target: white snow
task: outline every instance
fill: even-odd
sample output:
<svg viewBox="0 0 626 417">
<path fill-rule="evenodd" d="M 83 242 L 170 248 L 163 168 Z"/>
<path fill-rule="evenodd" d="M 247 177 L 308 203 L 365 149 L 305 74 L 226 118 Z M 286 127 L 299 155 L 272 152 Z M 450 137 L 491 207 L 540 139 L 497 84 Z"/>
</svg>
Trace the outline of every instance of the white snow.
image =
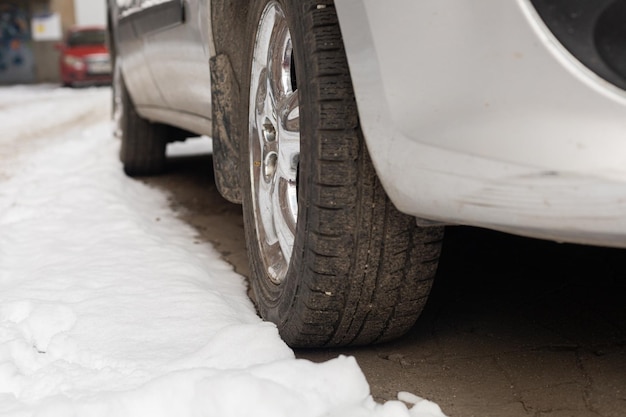
<svg viewBox="0 0 626 417">
<path fill-rule="evenodd" d="M 0 87 L 0 416 L 66 417 L 71 416 L 242 416 L 443 417 L 437 405 L 409 393 L 400 393 L 400 400 L 379 404 L 370 397 L 369 386 L 354 358 L 342 356 L 322 364 L 295 359 L 293 352 L 281 341 L 274 325 L 259 319 L 246 295 L 245 281 L 169 209 L 166 195 L 124 176 L 117 158 L 119 143 L 113 137 L 109 120 L 111 96 L 108 88 L 69 90 L 51 85 Z M 210 141 L 200 137 L 192 149 L 210 151 Z M 183 145 L 174 146 L 172 153 L 184 152 Z"/>
</svg>

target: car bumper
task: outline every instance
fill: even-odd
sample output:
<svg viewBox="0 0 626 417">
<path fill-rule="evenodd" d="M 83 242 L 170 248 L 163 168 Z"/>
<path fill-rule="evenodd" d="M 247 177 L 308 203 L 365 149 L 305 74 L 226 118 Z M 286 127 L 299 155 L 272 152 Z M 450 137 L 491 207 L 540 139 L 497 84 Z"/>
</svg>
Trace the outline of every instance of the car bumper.
<svg viewBox="0 0 626 417">
<path fill-rule="evenodd" d="M 73 65 L 65 63 L 61 59 L 60 73 L 61 71 L 61 79 L 64 84 L 71 85 L 102 84 L 110 84 L 112 81 L 112 71 L 110 59 L 108 54 L 92 54 L 84 57 L 82 61 Z"/>
<path fill-rule="evenodd" d="M 88 74 L 84 72 L 77 71 L 67 72 L 68 73 L 63 74 L 62 79 L 62 83 L 69 85 L 90 85 L 94 84 L 99 85 L 106 85 L 111 84 L 112 80 L 112 74 Z"/>
<path fill-rule="evenodd" d="M 529 236 L 563 241 L 626 247 L 626 93 L 595 75 L 565 50 L 545 26 L 528 0 L 486 0 L 469 2 L 457 0 L 396 0 L 393 7 L 375 0 L 336 0 L 362 125 L 369 152 L 388 195 L 401 211 L 429 220 L 486 227 Z"/>
</svg>

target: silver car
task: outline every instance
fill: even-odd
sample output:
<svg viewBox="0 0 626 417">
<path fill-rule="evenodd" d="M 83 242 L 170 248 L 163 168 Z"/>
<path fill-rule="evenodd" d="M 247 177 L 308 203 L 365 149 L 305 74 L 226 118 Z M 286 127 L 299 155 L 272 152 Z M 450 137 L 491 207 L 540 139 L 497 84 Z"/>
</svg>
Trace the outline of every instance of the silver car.
<svg viewBox="0 0 626 417">
<path fill-rule="evenodd" d="M 165 144 L 194 135 L 213 137 L 215 178 L 220 191 L 227 200 L 243 204 L 253 297 L 261 316 L 276 323 L 283 338 L 292 346 L 336 346 L 382 342 L 402 335 L 413 325 L 425 305 L 437 268 L 445 226 L 469 225 L 564 242 L 626 247 L 626 25 L 626 2 L 614 0 L 109 0 L 109 32 L 115 60 L 115 111 L 124 169 L 131 176 L 157 174 L 165 168 Z"/>
</svg>

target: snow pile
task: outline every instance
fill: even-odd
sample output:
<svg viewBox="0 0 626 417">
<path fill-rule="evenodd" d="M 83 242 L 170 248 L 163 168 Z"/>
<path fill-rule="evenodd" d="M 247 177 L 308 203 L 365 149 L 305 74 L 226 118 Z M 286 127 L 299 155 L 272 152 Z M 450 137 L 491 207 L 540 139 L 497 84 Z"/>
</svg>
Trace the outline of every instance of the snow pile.
<svg viewBox="0 0 626 417">
<path fill-rule="evenodd" d="M 370 396 L 367 382 L 353 357 L 341 357 L 322 364 L 294 359 L 293 353 L 280 339 L 274 326 L 259 319 L 245 293 L 245 281 L 209 246 L 197 240 L 194 231 L 174 216 L 164 195 L 124 176 L 117 158 L 119 144 L 112 136 L 108 120 L 110 97 L 109 89 L 62 90 L 49 86 L 0 88 L 0 279 L 0 415 L 52 417 L 83 416 L 264 416 L 281 417 L 334 416 L 443 417 L 437 405 L 406 393 L 400 395 L 405 402 L 417 404 L 409 408 L 400 400 L 378 405 Z"/>
</svg>

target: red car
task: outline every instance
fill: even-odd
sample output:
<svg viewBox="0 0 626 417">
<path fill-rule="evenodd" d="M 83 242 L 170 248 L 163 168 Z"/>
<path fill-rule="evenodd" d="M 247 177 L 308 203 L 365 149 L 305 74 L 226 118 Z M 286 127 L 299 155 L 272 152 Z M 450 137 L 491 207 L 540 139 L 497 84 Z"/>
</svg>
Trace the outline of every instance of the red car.
<svg viewBox="0 0 626 417">
<path fill-rule="evenodd" d="M 69 30 L 65 42 L 60 44 L 58 48 L 60 52 L 60 72 L 63 85 L 68 86 L 74 86 L 92 84 L 110 84 L 112 77 L 111 64 L 109 52 L 106 42 L 106 32 L 105 27 L 97 26 L 90 26 L 86 27 L 75 27 Z"/>
</svg>

